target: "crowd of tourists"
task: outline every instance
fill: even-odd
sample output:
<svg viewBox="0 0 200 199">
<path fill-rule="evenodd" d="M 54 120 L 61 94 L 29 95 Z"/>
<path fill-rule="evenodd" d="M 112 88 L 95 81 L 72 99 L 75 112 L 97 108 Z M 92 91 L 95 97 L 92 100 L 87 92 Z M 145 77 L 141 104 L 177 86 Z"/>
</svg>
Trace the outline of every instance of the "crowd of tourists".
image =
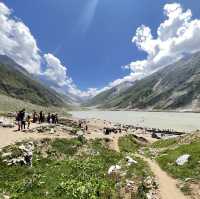
<svg viewBox="0 0 200 199">
<path fill-rule="evenodd" d="M 36 123 L 43 124 L 41 123 L 57 124 L 58 122 L 58 114 L 56 113 L 48 113 L 46 116 L 45 113 L 42 111 L 41 111 L 38 113 L 35 111 L 34 110 L 32 114 L 26 112 L 26 110 L 24 109 L 20 110 L 22 111 L 17 112 L 16 116 L 16 120 L 18 127 L 18 131 L 23 130 L 27 128 L 28 130 L 30 127 L 31 123 Z"/>
</svg>

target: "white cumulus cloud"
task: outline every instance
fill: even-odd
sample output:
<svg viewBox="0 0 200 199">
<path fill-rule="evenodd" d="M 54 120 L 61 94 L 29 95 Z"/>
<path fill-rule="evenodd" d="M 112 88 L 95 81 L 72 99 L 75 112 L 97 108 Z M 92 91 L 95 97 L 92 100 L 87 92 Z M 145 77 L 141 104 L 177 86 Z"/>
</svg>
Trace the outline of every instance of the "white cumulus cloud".
<svg viewBox="0 0 200 199">
<path fill-rule="evenodd" d="M 150 28 L 144 25 L 140 26 L 136 31 L 136 34 L 133 38 L 133 43 L 135 43 L 139 50 L 141 50 L 147 53 L 147 59 L 132 62 L 129 66 L 132 71 L 137 72 L 143 72 L 145 76 L 151 73 L 180 59 L 186 54 L 190 53 L 194 53 L 200 50 L 200 19 L 192 19 L 192 13 L 190 9 L 184 10 L 180 4 L 176 3 L 171 4 L 166 4 L 164 7 L 164 14 L 166 18 L 159 26 L 157 30 L 157 38 L 153 38 Z"/>
<path fill-rule="evenodd" d="M 50 80 L 54 81 L 52 82 L 57 82 L 58 85 L 61 86 L 67 85 L 69 82 L 69 78 L 67 76 L 67 68 L 61 64 L 61 61 L 56 57 L 53 54 L 49 53 L 44 55 L 44 58 L 46 62 L 46 69 L 44 73 L 42 74 L 44 75 Z"/>
<path fill-rule="evenodd" d="M 0 2 L 0 54 L 9 56 L 11 58 L 24 67 L 28 72 L 38 74 L 40 73 L 40 66 L 41 62 L 40 51 L 38 47 L 35 39 L 31 33 L 29 29 L 23 22 L 16 18 L 12 17 L 12 11 L 4 4 Z"/>
<path fill-rule="evenodd" d="M 182 58 L 185 54 L 189 54 L 194 53 L 200 51 L 200 19 L 192 19 L 192 11 L 189 9 L 185 11 L 179 3 L 173 3 L 169 4 L 166 4 L 163 9 L 166 19 L 158 26 L 157 31 L 157 35 L 155 39 L 153 36 L 150 27 L 143 25 L 138 27 L 132 41 L 138 48 L 138 49 L 147 53 L 146 59 L 142 60 L 136 60 L 125 66 L 123 68 L 131 70 L 130 74 L 124 77 L 125 78 L 118 79 L 108 84 L 108 86 L 100 90 L 100 91 L 109 89 L 122 83 L 128 81 L 133 81 L 141 79 L 148 75 L 149 75 L 156 71 L 177 61 Z M 95 93 L 99 93 L 98 91 Z"/>
</svg>

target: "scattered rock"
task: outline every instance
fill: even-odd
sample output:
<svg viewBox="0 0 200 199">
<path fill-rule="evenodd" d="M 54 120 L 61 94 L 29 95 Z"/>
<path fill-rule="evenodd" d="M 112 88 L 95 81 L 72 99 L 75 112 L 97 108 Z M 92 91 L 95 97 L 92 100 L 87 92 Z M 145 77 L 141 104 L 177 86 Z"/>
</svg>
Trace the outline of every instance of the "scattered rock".
<svg viewBox="0 0 200 199">
<path fill-rule="evenodd" d="M 149 176 L 144 180 L 143 184 L 146 189 L 148 189 L 148 192 L 146 194 L 147 199 L 160 199 L 158 187 L 158 185 L 157 181 L 155 181 L 154 177 Z"/>
<path fill-rule="evenodd" d="M 135 191 L 136 187 L 135 188 L 135 183 L 134 182 L 130 180 L 126 180 L 125 192 L 126 191 L 128 193 L 134 191 Z"/>
<path fill-rule="evenodd" d="M 8 153 L 3 153 L 2 156 L 2 158 L 11 157 L 12 155 L 12 153 L 10 152 L 6 152 Z"/>
<path fill-rule="evenodd" d="M 151 190 L 146 194 L 147 198 L 148 199 L 160 199 L 159 195 L 158 197 L 158 192 L 154 189 L 152 190 Z"/>
<path fill-rule="evenodd" d="M 108 175 L 113 175 L 111 174 L 119 173 L 119 172 L 121 168 L 121 166 L 117 165 L 113 165 L 109 168 L 108 173 Z"/>
<path fill-rule="evenodd" d="M 33 142 L 29 142 L 25 145 L 23 144 L 18 147 L 19 149 L 22 153 L 17 157 L 12 158 L 12 153 L 6 153 L 2 154 L 2 157 L 6 159 L 3 160 L 3 162 L 7 163 L 7 165 L 14 165 L 18 164 L 23 165 L 27 165 L 32 167 L 32 159 L 34 146 Z"/>
<path fill-rule="evenodd" d="M 149 189 L 153 189 L 154 187 L 154 181 L 153 177 L 149 176 L 144 180 L 144 184 L 145 188 Z"/>
<path fill-rule="evenodd" d="M 83 136 L 84 134 L 84 132 L 83 131 L 79 131 L 75 134 L 77 134 L 77 136 Z"/>
<path fill-rule="evenodd" d="M 50 131 L 50 134 L 54 134 L 55 132 L 56 131 L 52 128 Z"/>
<path fill-rule="evenodd" d="M 129 156 L 126 156 L 126 161 L 128 162 L 128 166 L 132 165 L 133 164 L 137 164 L 138 162 L 133 159 Z"/>
<path fill-rule="evenodd" d="M 180 166 L 181 166 L 188 162 L 188 161 L 190 157 L 190 155 L 189 154 L 185 154 L 183 155 L 178 158 L 177 157 L 176 164 Z"/>
<path fill-rule="evenodd" d="M 4 117 L 0 117 L 0 126 L 6 128 L 13 128 L 15 126 L 13 121 L 9 119 Z"/>
<path fill-rule="evenodd" d="M 3 195 L 3 199 L 10 199 L 10 196 L 6 195 Z"/>
</svg>

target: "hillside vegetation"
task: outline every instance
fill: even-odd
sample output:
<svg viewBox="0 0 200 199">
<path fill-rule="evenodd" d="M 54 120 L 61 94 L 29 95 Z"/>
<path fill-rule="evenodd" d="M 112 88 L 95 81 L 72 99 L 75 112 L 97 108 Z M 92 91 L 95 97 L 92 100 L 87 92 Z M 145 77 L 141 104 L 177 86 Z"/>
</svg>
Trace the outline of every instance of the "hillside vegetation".
<svg viewBox="0 0 200 199">
<path fill-rule="evenodd" d="M 95 105 L 101 108 L 122 109 L 139 109 L 162 110 L 170 110 L 185 109 L 195 111 L 199 111 L 200 109 L 200 53 L 196 53 L 185 58 L 171 65 L 166 67 L 143 79 L 139 81 L 136 81 L 134 85 L 130 87 L 126 90 L 113 97 L 110 97 L 110 93 L 112 92 L 112 89 L 99 94 L 91 100 L 93 106 Z"/>
<path fill-rule="evenodd" d="M 43 106 L 66 106 L 66 103 L 59 94 L 43 85 L 36 80 L 31 77 L 22 67 L 18 65 L 13 61 L 8 58 L 9 57 L 0 56 L 0 94 L 3 95 L 18 99 L 35 104 Z"/>
<path fill-rule="evenodd" d="M 64 199 L 65 198 L 82 199 L 91 198 L 95 199 L 99 198 L 106 199 L 112 198 L 114 199 L 121 198 L 125 196 L 124 188 L 126 187 L 127 180 L 133 180 L 135 189 L 129 191 L 131 198 L 140 199 L 147 199 L 146 194 L 149 191 L 142 186 L 143 179 L 151 174 L 146 163 L 139 158 L 136 158 L 138 164 L 127 166 L 124 152 L 117 152 L 112 150 L 107 147 L 105 140 L 98 139 L 87 141 L 83 138 L 73 138 L 69 140 L 63 139 L 45 139 L 40 141 L 34 142 L 34 146 L 32 167 L 25 165 L 17 165 L 9 166 L 4 162 L 5 154 L 11 154 L 12 157 L 18 157 L 21 153 L 19 146 L 26 145 L 25 142 L 5 147 L 0 153 L 0 167 L 1 171 L 0 176 L 0 194 L 8 195 L 14 199 L 24 199 L 31 198 L 38 199 L 45 198 L 49 199 L 56 198 Z M 116 174 L 110 175 L 108 173 L 110 166 L 120 164 L 123 175 Z"/>
<path fill-rule="evenodd" d="M 7 113 L 12 112 L 16 112 L 24 108 L 25 108 L 27 112 L 31 113 L 34 110 L 38 112 L 42 110 L 46 113 L 51 112 L 51 113 L 54 112 L 58 113 L 59 115 L 68 116 L 69 114 L 68 112 L 70 108 L 68 106 L 67 108 L 65 107 L 48 106 L 43 106 L 35 104 L 14 98 L 4 95 L 0 95 L 0 114 L 4 115 Z"/>
</svg>

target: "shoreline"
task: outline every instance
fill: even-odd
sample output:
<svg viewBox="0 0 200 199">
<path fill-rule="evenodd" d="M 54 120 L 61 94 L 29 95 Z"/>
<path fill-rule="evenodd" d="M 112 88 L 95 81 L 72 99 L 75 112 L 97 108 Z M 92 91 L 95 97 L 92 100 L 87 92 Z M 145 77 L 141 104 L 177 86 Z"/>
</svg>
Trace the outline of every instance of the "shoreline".
<svg viewBox="0 0 200 199">
<path fill-rule="evenodd" d="M 191 112 L 161 112 L 145 111 L 147 112 L 141 111 L 114 111 L 92 110 L 82 110 L 80 111 L 73 111 L 69 112 L 72 116 L 70 117 L 74 118 L 72 117 L 83 119 L 89 119 L 96 118 L 104 120 L 107 120 L 112 122 L 117 123 L 132 125 L 145 128 L 151 128 L 168 129 L 172 129 L 176 131 L 185 132 L 193 132 L 199 130 L 200 128 L 199 119 L 200 121 L 200 114 L 195 113 Z"/>
<path fill-rule="evenodd" d="M 156 114 L 156 112 L 160 113 L 164 112 L 162 113 L 192 113 L 199 114 L 200 112 L 200 111 L 184 110 L 155 110 L 139 109 L 128 109 L 130 110 L 124 109 L 105 109 L 91 108 L 83 107 L 83 109 L 72 110 L 68 112 L 81 111 L 92 111 L 90 112 L 95 111 L 107 111 L 116 112 L 114 111 L 119 112 L 121 111 L 126 112 L 148 112 L 152 113 L 150 112 L 155 112 Z"/>
</svg>

